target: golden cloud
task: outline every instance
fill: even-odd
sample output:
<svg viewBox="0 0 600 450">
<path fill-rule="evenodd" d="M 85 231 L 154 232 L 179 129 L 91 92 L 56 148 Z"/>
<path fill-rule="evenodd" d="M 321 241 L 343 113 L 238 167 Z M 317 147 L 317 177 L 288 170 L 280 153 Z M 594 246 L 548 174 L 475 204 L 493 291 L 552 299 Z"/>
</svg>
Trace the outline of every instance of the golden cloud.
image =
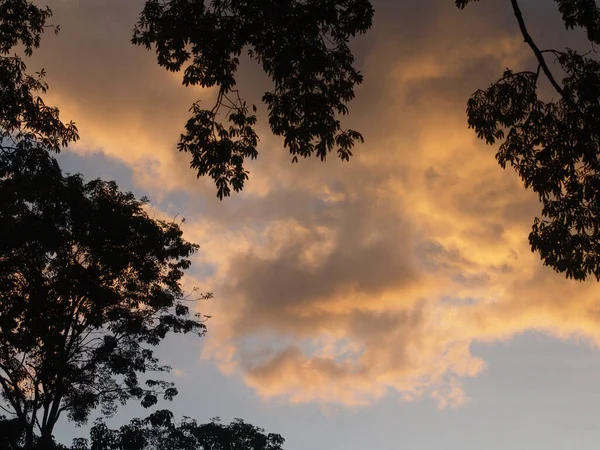
<svg viewBox="0 0 600 450">
<path fill-rule="evenodd" d="M 187 219 L 185 236 L 201 245 L 196 267 L 211 266 L 212 274 L 191 273 L 188 281 L 216 294 L 215 300 L 200 307 L 212 316 L 203 356 L 216 362 L 225 373 L 237 373 L 264 398 L 282 398 L 289 401 L 365 405 L 393 392 L 408 401 L 430 395 L 442 407 L 458 406 L 468 399 L 460 380 L 481 374 L 486 363 L 471 353 L 472 343 L 505 340 L 532 329 L 560 339 L 579 338 L 600 345 L 599 289 L 597 283 L 573 283 L 545 268 L 529 248 L 526 238 L 539 206 L 534 195 L 524 190 L 515 173 L 500 170 L 492 154 L 466 127 L 465 103 L 472 90 L 485 86 L 507 66 L 525 64 L 527 56 L 515 35 L 486 20 L 482 9 L 458 12 L 450 2 L 380 2 L 374 31 L 359 50 L 358 60 L 364 65 L 365 81 L 352 108 L 348 124 L 364 132 L 367 142 L 351 163 L 304 161 L 292 166 L 279 140 L 262 132 L 263 151 L 244 194 L 220 203 L 215 200 L 211 182 L 198 182 L 174 147 L 191 102 L 212 93 L 180 88 L 177 79 L 155 66 L 152 55 L 128 45 L 128 36 L 140 2 L 54 2 L 56 20 L 62 24 L 62 35 L 53 39 L 53 55 L 60 54 L 62 68 L 45 59 L 55 99 L 66 117 L 75 117 L 84 136 L 76 151 L 99 150 L 133 168 L 136 183 L 152 196 L 183 189 L 190 195 L 181 212 Z M 249 90 L 263 82 L 250 76 L 243 81 Z"/>
</svg>

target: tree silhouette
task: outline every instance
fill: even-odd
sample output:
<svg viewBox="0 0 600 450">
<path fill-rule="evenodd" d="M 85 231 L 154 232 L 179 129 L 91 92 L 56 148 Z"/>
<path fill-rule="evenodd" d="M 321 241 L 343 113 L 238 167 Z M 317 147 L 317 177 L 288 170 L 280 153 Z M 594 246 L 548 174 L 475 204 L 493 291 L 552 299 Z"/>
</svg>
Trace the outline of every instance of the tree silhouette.
<svg viewBox="0 0 600 450">
<path fill-rule="evenodd" d="M 79 175 L 64 176 L 53 158 L 44 150 L 31 148 L 27 151 L 3 149 L 0 155 L 0 236 L 11 236 L 0 241 L 0 392 L 7 405 L 7 411 L 26 431 L 26 449 L 33 441 L 34 431 L 38 430 L 43 440 L 49 440 L 54 426 L 63 413 L 76 423 L 85 423 L 92 409 L 100 405 L 104 414 L 111 415 L 118 404 L 135 397 L 146 407 L 156 404 L 159 395 L 170 400 L 177 392 L 172 383 L 153 379 L 139 380 L 139 374 L 168 371 L 154 356 L 151 347 L 158 345 L 170 332 L 203 334 L 206 328 L 200 316 L 191 316 L 181 289 L 180 280 L 196 247 L 184 240 L 178 224 L 152 219 L 143 208 L 145 200 L 138 201 L 132 194 L 120 192 L 115 183 L 95 180 L 85 184 Z"/>
<path fill-rule="evenodd" d="M 200 424 L 186 417 L 181 423 L 174 422 L 172 413 L 167 410 L 159 410 L 142 420 L 137 418 L 116 430 L 109 429 L 103 421 L 98 421 L 91 429 L 89 442 L 85 439 L 75 439 L 72 450 L 144 450 L 148 449 L 161 450 L 281 450 L 284 440 L 280 435 L 270 433 L 265 435 L 264 430 L 238 419 L 227 425 L 222 424 L 218 418 L 212 419 L 210 423 Z"/>
<path fill-rule="evenodd" d="M 53 441 L 44 443 L 36 440 L 31 448 L 38 450 L 208 450 L 282 450 L 285 440 L 280 434 L 268 433 L 263 429 L 247 423 L 240 419 L 234 419 L 230 424 L 224 425 L 219 418 L 213 418 L 209 423 L 199 424 L 194 420 L 186 417 L 179 423 L 175 422 L 173 414 L 170 410 L 157 410 L 144 419 L 135 419 L 117 429 L 110 429 L 103 420 L 98 419 L 90 430 L 90 438 L 74 438 L 70 447 Z M 4 450 L 24 450 L 23 446 L 15 437 L 19 432 L 14 421 L 5 420 L 0 416 L 0 432 L 5 440 L 0 446 Z"/>
<path fill-rule="evenodd" d="M 45 74 L 43 70 L 33 76 L 26 73 L 26 66 L 21 56 L 17 54 L 9 56 L 15 47 L 21 45 L 26 56 L 31 56 L 35 48 L 39 47 L 42 33 L 49 27 L 58 32 L 58 28 L 46 24 L 52 14 L 49 8 L 43 9 L 26 0 L 1 0 L 0 5 L 0 148 L 22 148 L 27 149 L 34 147 L 59 152 L 61 147 L 78 139 L 77 129 L 72 121 L 66 125 L 60 121 L 58 109 L 45 104 L 41 96 L 45 93 L 48 87 L 43 79 Z"/>
<path fill-rule="evenodd" d="M 348 113 L 347 104 L 354 96 L 354 86 L 362 82 L 362 76 L 353 66 L 354 58 L 347 45 L 350 37 L 366 32 L 371 26 L 373 10 L 369 0 L 214 0 L 207 2 L 196 0 L 148 0 L 134 31 L 133 43 L 155 49 L 158 63 L 171 71 L 184 71 L 183 85 L 218 86 L 217 104 L 208 109 L 195 102 L 191 109 L 192 115 L 180 140 L 178 149 L 192 154 L 191 167 L 197 170 L 198 176 L 209 175 L 214 179 L 220 199 L 242 189 L 249 173 L 244 169 L 244 159 L 257 157 L 258 138 L 254 129 L 256 106 L 250 108 L 235 89 L 239 57 L 246 47 L 249 57 L 257 61 L 274 83 L 273 90 L 264 94 L 262 99 L 269 109 L 269 123 L 273 134 L 284 137 L 284 144 L 297 162 L 298 156 L 309 157 L 315 154 L 323 161 L 334 148 L 342 160 L 349 160 L 354 143 L 363 139 L 357 131 L 343 129 L 336 115 Z"/>
<path fill-rule="evenodd" d="M 51 442 L 53 428 L 63 413 L 77 423 L 85 422 L 91 410 L 99 405 L 109 415 L 117 404 L 137 397 L 146 407 L 156 403 L 158 394 L 170 399 L 177 393 L 172 384 L 159 380 L 138 380 L 138 373 L 169 370 L 158 363 L 151 350 L 170 332 L 204 332 L 205 326 L 198 317 L 190 317 L 181 292 L 180 280 L 196 247 L 183 240 L 178 224 L 154 220 L 142 209 L 146 200 L 138 201 L 130 194 L 120 192 L 115 184 L 97 180 L 85 184 L 80 176 L 64 176 L 51 154 L 79 137 L 74 123 L 62 124 L 57 108 L 47 106 L 41 97 L 47 90 L 42 71 L 34 76 L 28 75 L 21 55 L 7 56 L 19 44 L 27 57 L 38 47 L 52 12 L 25 0 L 1 0 L 0 5 L 0 371 L 0 394 L 5 403 L 0 406 L 8 416 L 2 420 L 3 436 L 12 445 L 32 449 L 38 431 L 43 445 Z"/>
<path fill-rule="evenodd" d="M 152 349 L 171 333 L 205 334 L 204 316 L 191 314 L 182 291 L 181 278 L 190 264 L 189 257 L 198 247 L 184 240 L 178 223 L 152 219 L 144 209 L 146 199 L 137 200 L 131 193 L 122 193 L 114 182 L 96 180 L 85 183 L 80 175 L 64 175 L 51 154 L 79 138 L 74 123 L 62 124 L 58 109 L 46 105 L 41 96 L 47 91 L 43 71 L 33 76 L 26 73 L 26 66 L 20 55 L 6 56 L 19 45 L 29 57 L 38 46 L 45 28 L 59 29 L 47 24 L 52 12 L 26 0 L 0 0 L 0 399 L 0 450 L 69 450 L 53 440 L 52 432 L 59 419 L 64 416 L 79 425 L 86 422 L 92 410 L 100 406 L 105 417 L 113 414 L 118 405 L 137 398 L 145 408 L 155 405 L 160 397 L 171 400 L 178 392 L 172 383 L 152 377 L 153 373 L 170 371 L 154 355 Z M 190 448 L 199 448 L 201 440 L 232 448 L 252 443 L 256 449 L 278 450 L 283 440 L 275 435 L 262 436 L 262 430 L 238 421 L 226 427 L 216 423 L 200 425 L 188 420 L 175 427 L 170 413 L 165 409 L 119 430 L 119 448 L 133 449 L 135 442 L 126 440 L 137 423 L 141 439 L 152 440 L 158 448 L 174 448 L 164 439 L 185 432 Z M 101 438 L 102 426 L 98 423 L 92 430 L 92 449 L 107 448 Z M 83 449 L 84 440 L 76 440 L 73 449 Z"/>
<path fill-rule="evenodd" d="M 235 89 L 235 75 L 242 50 L 247 47 L 250 57 L 260 62 L 276 88 L 262 97 L 269 110 L 269 123 L 274 134 L 283 136 L 285 145 L 296 159 L 298 155 L 308 157 L 314 153 L 322 159 L 335 147 L 342 159 L 349 159 L 354 142 L 363 138 L 357 131 L 343 131 L 335 114 L 347 113 L 346 103 L 353 98 L 355 85 L 363 79 L 352 66 L 353 56 L 347 45 L 349 38 L 370 28 L 373 11 L 370 2 L 362 0 L 244 1 L 148 0 L 134 33 L 133 42 L 155 49 L 159 64 L 173 71 L 184 70 L 184 84 L 219 88 L 216 105 L 210 110 L 195 104 L 178 149 L 192 153 L 192 166 L 201 175 L 209 174 L 216 182 L 220 198 L 242 189 L 247 176 L 243 163 L 246 157 L 256 158 L 258 140 L 253 127 L 256 120 Z M 542 217 L 535 219 L 529 238 L 533 250 L 539 252 L 543 262 L 568 276 L 582 281 L 591 273 L 600 281 L 600 161 L 598 156 L 600 105 L 600 62 L 572 50 L 540 49 L 529 33 L 517 0 L 510 0 L 520 31 L 536 58 L 537 66 L 533 71 L 514 72 L 508 68 L 499 80 L 487 89 L 477 91 L 468 102 L 468 125 L 490 144 L 502 141 L 496 157 L 502 166 L 512 165 L 527 186 L 535 191 L 543 204 Z M 567 29 L 583 27 L 591 44 L 600 44 L 600 12 L 594 0 L 555 0 Z M 544 76 L 555 92 L 555 99 L 546 100 L 540 95 L 539 82 Z M 475 0 L 455 0 L 460 9 Z M 229 121 L 228 129 L 219 119 Z"/>
<path fill-rule="evenodd" d="M 600 163 L 599 154 L 600 132 L 600 62 L 573 50 L 540 49 L 528 31 L 518 0 L 511 0 L 513 11 L 524 40 L 533 52 L 538 66 L 532 71 L 514 72 L 508 68 L 499 80 L 485 90 L 478 90 L 469 101 L 467 109 L 469 126 L 475 129 L 478 136 L 490 144 L 501 143 L 496 157 L 503 168 L 509 163 L 524 181 L 525 186 L 537 193 L 543 205 L 542 217 L 535 219 L 529 238 L 533 250 L 538 251 L 544 263 L 571 278 L 582 280 L 593 274 L 600 281 Z M 556 0 L 566 28 L 584 28 L 591 45 L 600 43 L 600 11 L 594 0 Z M 546 99 L 540 88 L 540 80 L 544 76 L 554 91 L 550 99 Z M 464 8 L 471 0 L 456 0 L 457 7 Z"/>
</svg>

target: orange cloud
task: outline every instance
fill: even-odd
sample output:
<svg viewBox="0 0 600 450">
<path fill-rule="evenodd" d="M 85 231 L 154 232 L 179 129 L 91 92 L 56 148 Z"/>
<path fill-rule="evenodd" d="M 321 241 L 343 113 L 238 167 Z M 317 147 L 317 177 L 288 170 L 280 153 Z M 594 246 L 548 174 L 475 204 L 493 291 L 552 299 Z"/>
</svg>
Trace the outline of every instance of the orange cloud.
<svg viewBox="0 0 600 450">
<path fill-rule="evenodd" d="M 471 351 L 472 343 L 505 340 L 532 329 L 560 339 L 581 339 L 600 345 L 599 289 L 597 283 L 573 283 L 545 268 L 529 248 L 527 237 L 533 217 L 540 209 L 536 199 L 510 170 L 502 171 L 494 160 L 494 150 L 481 144 L 466 126 L 465 102 L 473 89 L 486 86 L 506 66 L 527 63 L 516 36 L 495 24 L 506 14 L 497 4 L 493 23 L 484 9 L 457 12 L 451 2 L 379 2 L 374 32 L 359 44 L 358 59 L 366 76 L 347 124 L 363 131 L 366 141 L 351 163 L 304 161 L 292 166 L 279 140 L 262 131 L 263 149 L 245 193 L 219 204 L 210 181 L 197 181 L 187 166 L 186 155 L 177 155 L 174 146 L 192 101 L 211 93 L 179 88 L 177 79 L 155 66 L 152 55 L 128 45 L 128 35 L 141 2 L 92 1 L 51 3 L 64 32 L 52 41 L 53 58 L 60 53 L 61 67 L 46 59 L 53 95 L 65 114 L 80 123 L 83 139 L 77 151 L 98 150 L 132 167 L 136 184 L 153 196 L 184 189 L 190 195 L 179 211 L 187 218 L 186 237 L 202 245 L 188 283 L 216 293 L 215 300 L 201 305 L 202 312 L 212 314 L 203 357 L 214 361 L 225 373 L 237 373 L 263 397 L 326 404 L 365 405 L 393 392 L 408 402 L 428 395 L 442 407 L 458 406 L 469 399 L 460 380 L 480 375 L 486 363 Z M 248 92 L 259 93 L 264 80 L 249 68 L 241 81 Z M 197 268 L 212 267 L 208 276 Z"/>
</svg>

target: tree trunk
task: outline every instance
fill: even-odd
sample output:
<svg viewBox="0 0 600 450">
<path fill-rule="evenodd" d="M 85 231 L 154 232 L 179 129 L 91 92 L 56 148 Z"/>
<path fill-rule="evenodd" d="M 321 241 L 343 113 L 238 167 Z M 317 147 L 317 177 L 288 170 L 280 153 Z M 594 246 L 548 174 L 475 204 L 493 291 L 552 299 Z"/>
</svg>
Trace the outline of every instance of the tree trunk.
<svg viewBox="0 0 600 450">
<path fill-rule="evenodd" d="M 36 450 L 50 450 L 54 449 L 54 443 L 52 433 L 52 429 L 49 427 L 47 427 L 41 431 L 40 444 Z"/>
</svg>

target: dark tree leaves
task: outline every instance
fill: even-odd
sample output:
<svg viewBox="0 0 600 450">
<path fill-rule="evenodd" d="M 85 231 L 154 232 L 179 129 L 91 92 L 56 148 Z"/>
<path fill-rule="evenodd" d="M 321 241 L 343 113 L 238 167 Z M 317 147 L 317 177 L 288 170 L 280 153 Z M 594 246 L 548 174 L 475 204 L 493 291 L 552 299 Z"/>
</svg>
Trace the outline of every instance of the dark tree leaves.
<svg viewBox="0 0 600 450">
<path fill-rule="evenodd" d="M 235 76 L 242 51 L 258 62 L 273 81 L 273 90 L 264 94 L 263 99 L 269 109 L 269 124 L 274 134 L 284 137 L 284 144 L 295 158 L 316 155 L 323 161 L 334 148 L 342 160 L 349 160 L 353 145 L 363 137 L 356 131 L 342 129 L 338 116 L 348 113 L 347 103 L 354 98 L 354 87 L 362 82 L 362 77 L 353 66 L 354 58 L 348 46 L 349 39 L 368 30 L 372 22 L 373 10 L 369 0 L 211 0 L 148 0 L 134 32 L 133 43 L 155 49 L 159 64 L 172 71 L 184 70 L 183 84 L 218 88 L 217 102 L 212 109 L 204 109 L 195 104 L 178 148 L 192 155 L 191 167 L 197 170 L 198 176 L 209 175 L 216 181 L 218 198 L 230 195 L 231 190 L 240 191 L 249 175 L 243 164 L 246 158 L 256 159 L 258 139 L 254 129 L 256 115 L 238 95 Z"/>
<path fill-rule="evenodd" d="M 47 20 L 53 15 L 49 7 L 41 8 L 30 1 L 24 0 L 1 0 L 0 5 L 0 53 L 4 54 L 8 54 L 12 48 L 20 44 L 24 46 L 25 52 L 29 57 L 33 52 L 33 49 L 40 46 L 41 36 L 45 29 Z"/>
<path fill-rule="evenodd" d="M 260 428 L 247 423 L 240 419 L 236 419 L 228 425 L 221 424 L 218 418 L 206 424 L 197 424 L 195 420 L 187 419 L 177 424 L 173 419 L 173 414 L 167 410 L 159 410 L 144 419 L 136 419 L 116 430 L 108 428 L 104 422 L 98 421 L 92 428 L 90 434 L 90 442 L 83 440 L 78 440 L 77 450 L 87 450 L 89 445 L 91 450 L 200 450 L 208 449 L 215 450 L 282 450 L 284 440 L 280 435 L 271 433 L 267 434 Z"/>
<path fill-rule="evenodd" d="M 42 33 L 47 27 L 51 11 L 24 0 L 0 0 L 0 237 L 0 362 L 0 406 L 10 417 L 0 419 L 0 439 L 17 449 L 53 448 L 52 431 L 59 418 L 64 415 L 77 424 L 85 423 L 92 409 L 100 406 L 105 415 L 111 415 L 118 404 L 137 398 L 145 408 L 156 404 L 159 398 L 172 399 L 178 392 L 171 383 L 151 378 L 150 373 L 169 371 L 153 355 L 152 349 L 170 333 L 205 333 L 204 317 L 190 315 L 180 284 L 183 273 L 190 265 L 189 256 L 198 248 L 184 240 L 178 224 L 152 219 L 144 210 L 145 201 L 120 191 L 115 183 L 96 180 L 85 184 L 80 176 L 64 176 L 50 154 L 78 138 L 74 124 L 63 125 L 57 109 L 46 105 L 41 97 L 47 90 L 43 71 L 33 76 L 27 74 L 25 65 L 20 55 L 8 56 L 14 47 L 22 47 L 27 57 L 39 46 Z"/>
<path fill-rule="evenodd" d="M 538 251 L 544 263 L 571 278 L 583 280 L 590 274 L 600 279 L 600 63 L 575 51 L 539 50 L 527 30 L 516 0 L 511 0 L 512 4 L 524 38 L 536 57 L 538 68 L 533 72 L 526 71 L 515 73 L 507 69 L 501 79 L 485 90 L 478 90 L 468 102 L 467 110 L 469 126 L 489 144 L 501 143 L 496 156 L 501 166 L 511 165 L 523 180 L 526 187 L 537 193 L 543 205 L 542 218 L 535 218 L 529 238 L 533 250 Z M 594 43 L 598 42 L 600 26 L 600 11 L 593 0 L 558 1 L 558 6 L 568 29 L 578 26 L 586 29 L 589 40 Z M 542 76 L 547 77 L 555 90 L 556 99 L 544 100 L 540 98 L 539 81 Z M 551 58 L 554 63 L 552 71 L 545 58 Z M 557 81 L 553 70 L 562 76 L 562 82 Z M 455 2 L 462 8 L 469 0 Z"/>
<path fill-rule="evenodd" d="M 11 147 L 22 141 L 29 141 L 28 145 L 57 152 L 69 143 L 78 139 L 77 130 L 73 122 L 66 125 L 60 121 L 58 108 L 46 106 L 41 97 L 46 91 L 48 87 L 44 80 L 44 70 L 34 75 L 27 74 L 25 64 L 19 55 L 9 55 L 16 46 L 22 46 L 26 55 L 30 57 L 34 48 L 38 47 L 45 28 L 49 27 L 46 22 L 52 14 L 48 8 L 44 9 L 27 0 L 0 0 L 0 148 Z"/>
<path fill-rule="evenodd" d="M 600 10 L 596 4 L 596 0 L 555 0 L 562 15 L 566 28 L 571 29 L 577 27 L 581 27 L 585 29 L 587 33 L 588 40 L 596 44 L 600 44 Z"/>
<path fill-rule="evenodd" d="M 53 427 L 63 413 L 76 423 L 85 423 L 92 409 L 101 406 L 104 414 L 111 415 L 117 405 L 136 398 L 145 406 L 153 406 L 160 397 L 171 399 L 177 392 L 171 383 L 159 380 L 139 378 L 140 374 L 166 371 L 151 350 L 170 333 L 193 333 L 202 335 L 206 329 L 201 316 L 190 316 L 180 284 L 184 272 L 190 265 L 189 257 L 198 247 L 185 241 L 178 224 L 152 219 L 143 208 L 145 200 L 139 201 L 132 194 L 120 192 L 115 183 L 96 180 L 86 183 L 77 175 L 65 176 L 47 151 L 19 146 L 11 150 L 3 149 L 0 153 L 0 235 L 11 238 L 0 240 L 0 370 L 0 394 L 16 419 L 26 426 L 29 443 L 33 438 L 34 427 L 38 426 L 42 439 L 49 439 Z"/>
<path fill-rule="evenodd" d="M 25 440 L 25 428 L 17 418 L 8 419 L 5 415 L 0 415 L 0 434 L 2 441 L 0 448 L 3 450 L 21 450 L 24 448 Z"/>
<path fill-rule="evenodd" d="M 456 6 L 460 9 L 464 9 L 466 5 L 472 2 L 480 1 L 478 0 L 455 0 L 455 2 Z"/>
</svg>

